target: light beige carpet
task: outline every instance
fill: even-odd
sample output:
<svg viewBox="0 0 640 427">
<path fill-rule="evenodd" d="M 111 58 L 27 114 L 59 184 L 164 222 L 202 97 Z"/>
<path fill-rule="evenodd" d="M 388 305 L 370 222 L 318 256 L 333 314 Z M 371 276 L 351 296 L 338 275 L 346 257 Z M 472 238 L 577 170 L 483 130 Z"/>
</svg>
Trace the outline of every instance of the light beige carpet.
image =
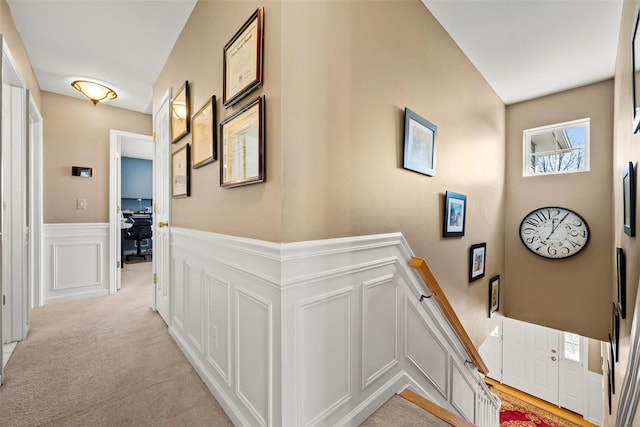
<svg viewBox="0 0 640 427">
<path fill-rule="evenodd" d="M 128 264 L 122 269 L 123 287 L 116 295 L 50 305 L 32 310 L 28 340 L 19 343 L 5 370 L 6 380 L 0 391 L 0 426 L 228 426 L 232 424 L 168 334 L 166 326 L 158 314 L 150 309 L 152 292 L 151 275 L 151 263 Z"/>
<path fill-rule="evenodd" d="M 384 405 L 362 423 L 361 427 L 410 427 L 449 427 L 450 424 L 440 419 L 398 395 L 394 395 L 391 399 L 387 401 Z"/>
</svg>

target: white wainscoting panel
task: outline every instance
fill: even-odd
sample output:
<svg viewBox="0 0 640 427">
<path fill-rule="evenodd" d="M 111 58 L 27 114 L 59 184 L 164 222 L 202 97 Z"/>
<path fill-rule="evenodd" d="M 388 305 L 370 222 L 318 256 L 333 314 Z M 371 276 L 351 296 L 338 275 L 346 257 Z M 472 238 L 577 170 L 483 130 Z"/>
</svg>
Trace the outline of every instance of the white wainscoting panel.
<svg viewBox="0 0 640 427">
<path fill-rule="evenodd" d="M 401 234 L 393 234 L 279 244 L 172 227 L 172 320 L 169 331 L 235 425 L 284 426 L 331 426 L 358 425 L 393 395 L 409 387 L 475 423 L 476 413 L 488 414 L 489 422 L 479 421 L 477 425 L 497 427 L 497 400 L 484 393 L 482 403 L 477 398 L 476 389 L 484 384 L 476 369 L 466 363 L 463 348 L 434 303 L 418 301 L 425 288 L 420 278 L 408 264 L 412 254 Z"/>
<path fill-rule="evenodd" d="M 604 399 L 605 401 L 606 394 L 603 382 L 603 375 L 589 371 L 587 372 L 586 407 L 586 413 L 584 416 L 585 420 L 599 426 L 603 425 L 604 417 L 603 417 L 605 406 Z"/>
<path fill-rule="evenodd" d="M 103 295 L 107 295 L 109 291 L 106 265 L 107 267 L 109 244 L 108 235 L 109 231 L 107 223 L 74 223 L 72 224 L 44 224 L 43 231 L 43 287 L 44 304 L 66 301 Z"/>
</svg>

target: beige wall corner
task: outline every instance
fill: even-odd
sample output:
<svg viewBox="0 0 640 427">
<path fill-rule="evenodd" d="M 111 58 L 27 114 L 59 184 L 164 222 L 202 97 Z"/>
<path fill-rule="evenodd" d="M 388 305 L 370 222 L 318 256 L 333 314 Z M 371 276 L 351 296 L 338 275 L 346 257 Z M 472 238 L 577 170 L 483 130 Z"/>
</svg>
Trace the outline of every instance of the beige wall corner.
<svg viewBox="0 0 640 427">
<path fill-rule="evenodd" d="M 609 80 L 580 88 L 513 105 L 507 107 L 507 135 L 505 241 L 507 287 L 504 296 L 507 316 L 517 319 L 606 341 L 611 309 L 609 285 L 613 275 L 613 214 L 610 208 L 612 201 L 612 127 L 613 81 Z M 590 117 L 591 164 L 589 172 L 523 177 L 523 130 L 574 120 Z M 522 243 L 519 236 L 519 225 L 525 215 L 537 208 L 546 206 L 562 206 L 578 212 L 588 223 L 591 236 L 586 249 L 575 257 L 560 261 L 548 260 L 531 253 Z"/>
<path fill-rule="evenodd" d="M 73 223 L 108 222 L 110 129 L 141 134 L 151 135 L 152 124 L 150 115 L 100 104 L 95 106 L 89 101 L 55 94 L 48 92 L 42 92 L 42 104 L 44 148 L 44 171 L 43 175 L 44 187 L 44 223 Z M 71 176 L 71 166 L 93 167 L 93 177 L 89 178 Z M 86 210 L 80 210 L 75 207 L 77 199 L 86 199 Z"/>
<path fill-rule="evenodd" d="M 27 86 L 27 88 L 31 93 L 37 106 L 41 109 L 41 92 L 30 62 L 21 38 L 17 30 L 11 14 L 11 12 L 6 0 L 0 0 L 0 34 L 2 34 L 17 64 L 19 71 Z"/>
</svg>

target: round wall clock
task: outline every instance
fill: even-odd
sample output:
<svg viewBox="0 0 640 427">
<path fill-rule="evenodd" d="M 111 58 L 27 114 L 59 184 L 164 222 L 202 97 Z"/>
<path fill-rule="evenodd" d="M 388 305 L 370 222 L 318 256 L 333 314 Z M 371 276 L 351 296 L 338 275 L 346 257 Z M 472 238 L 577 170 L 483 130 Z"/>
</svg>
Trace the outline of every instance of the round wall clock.
<svg viewBox="0 0 640 427">
<path fill-rule="evenodd" d="M 570 209 L 559 207 L 544 207 L 535 210 L 526 215 L 520 225 L 519 231 L 521 240 L 525 247 L 535 254 L 545 258 L 556 259 L 564 259 L 575 255 L 585 248 L 589 240 L 589 228 L 585 220 L 578 214 Z"/>
</svg>

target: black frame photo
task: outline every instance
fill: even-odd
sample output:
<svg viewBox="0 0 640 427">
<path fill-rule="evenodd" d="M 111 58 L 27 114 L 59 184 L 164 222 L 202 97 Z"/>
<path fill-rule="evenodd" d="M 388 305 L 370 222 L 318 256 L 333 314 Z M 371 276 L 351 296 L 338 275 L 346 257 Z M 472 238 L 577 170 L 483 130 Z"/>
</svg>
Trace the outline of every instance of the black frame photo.
<svg viewBox="0 0 640 427">
<path fill-rule="evenodd" d="M 171 139 L 171 143 L 175 143 L 178 141 L 190 132 L 190 121 L 191 123 L 190 108 L 189 83 L 190 82 L 186 81 L 184 83 L 170 101 L 170 121 L 171 127 L 170 131 Z"/>
<path fill-rule="evenodd" d="M 175 198 L 190 197 L 190 148 L 189 144 L 185 144 L 185 145 L 173 153 L 172 154 L 172 165 L 171 169 L 172 177 L 172 197 Z"/>
<path fill-rule="evenodd" d="M 620 324 L 620 313 L 616 304 L 613 302 L 612 309 L 612 315 L 611 332 L 610 336 L 613 349 L 613 353 L 615 354 L 615 362 L 619 361 L 619 346 Z"/>
<path fill-rule="evenodd" d="M 214 161 L 217 159 L 217 151 L 215 125 L 216 119 L 216 97 L 212 96 L 192 117 L 192 146 L 191 150 L 192 158 L 192 168 L 198 168 Z"/>
<path fill-rule="evenodd" d="M 443 237 L 459 237 L 464 236 L 465 231 L 466 215 L 467 196 L 455 192 L 447 191 L 445 195 Z"/>
<path fill-rule="evenodd" d="M 429 176 L 436 176 L 436 171 L 437 128 L 437 126 L 417 114 L 408 108 L 405 108 L 403 168 Z"/>
<path fill-rule="evenodd" d="M 489 283 L 488 292 L 488 317 L 490 318 L 499 310 L 500 292 L 500 276 L 496 275 L 490 279 Z"/>
<path fill-rule="evenodd" d="M 481 278 L 485 276 L 486 254 L 486 243 L 480 243 L 471 245 L 469 255 L 469 282 L 472 282 Z"/>
<path fill-rule="evenodd" d="M 225 108 L 235 104 L 251 92 L 261 86 L 263 79 L 263 57 L 264 35 L 264 8 L 258 8 L 223 48 L 223 104 Z"/>
<path fill-rule="evenodd" d="M 626 317 L 626 260 L 625 253 L 623 248 L 617 247 L 616 250 L 617 279 L 617 295 L 618 303 L 620 311 L 620 315 L 624 320 Z"/>
<path fill-rule="evenodd" d="M 625 234 L 626 234 L 634 238 L 635 234 L 636 198 L 636 187 L 634 167 L 632 162 L 628 162 L 623 173 L 623 221 Z"/>
</svg>

